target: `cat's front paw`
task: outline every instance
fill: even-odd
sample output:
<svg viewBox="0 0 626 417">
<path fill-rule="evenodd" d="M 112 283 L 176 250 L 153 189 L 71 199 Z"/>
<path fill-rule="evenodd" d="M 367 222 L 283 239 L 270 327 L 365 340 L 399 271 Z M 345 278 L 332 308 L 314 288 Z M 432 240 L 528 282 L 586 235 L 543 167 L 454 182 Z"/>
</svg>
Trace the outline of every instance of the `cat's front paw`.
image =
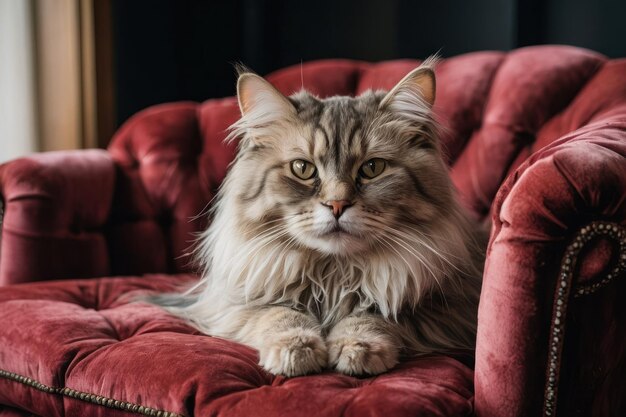
<svg viewBox="0 0 626 417">
<path fill-rule="evenodd" d="M 394 344 L 392 339 L 378 334 L 375 338 L 356 338 L 352 336 L 333 338 L 327 342 L 329 357 L 329 363 L 339 372 L 350 375 L 376 375 L 384 372 L 390 369 L 398 363 L 399 353 L 398 347 Z"/>
<path fill-rule="evenodd" d="M 327 360 L 328 356 L 326 346 L 321 334 L 311 329 L 295 328 L 280 333 L 265 342 L 259 351 L 260 355 L 260 364 L 268 371 L 274 374 L 284 375 L 290 377 L 319 372 L 327 365 Z"/>
</svg>

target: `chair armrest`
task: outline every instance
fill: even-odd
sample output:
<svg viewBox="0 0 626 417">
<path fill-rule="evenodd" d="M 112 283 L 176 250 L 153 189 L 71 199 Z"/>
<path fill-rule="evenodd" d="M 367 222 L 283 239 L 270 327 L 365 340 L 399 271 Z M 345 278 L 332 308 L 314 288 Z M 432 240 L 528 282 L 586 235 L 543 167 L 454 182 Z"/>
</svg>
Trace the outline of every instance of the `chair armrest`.
<svg viewBox="0 0 626 417">
<path fill-rule="evenodd" d="M 100 150 L 82 150 L 42 153 L 15 160 L 0 166 L 0 198 L 4 206 L 0 246 L 0 285 L 60 278 L 92 277 L 108 275 L 109 265 L 107 245 L 102 230 L 110 212 L 115 180 L 115 166 L 108 153 Z"/>
<path fill-rule="evenodd" d="M 476 409 L 477 416 L 523 416 L 558 415 L 604 415 L 599 410 L 609 407 L 614 415 L 621 415 L 615 410 L 625 408 L 623 376 L 626 372 L 626 311 L 618 294 L 626 292 L 626 279 L 622 276 L 626 265 L 626 122 L 623 117 L 603 120 L 573 132 L 534 154 L 503 185 L 494 202 L 493 228 L 487 255 L 479 312 L 475 371 Z M 603 346 L 602 352 L 592 345 Z"/>
</svg>

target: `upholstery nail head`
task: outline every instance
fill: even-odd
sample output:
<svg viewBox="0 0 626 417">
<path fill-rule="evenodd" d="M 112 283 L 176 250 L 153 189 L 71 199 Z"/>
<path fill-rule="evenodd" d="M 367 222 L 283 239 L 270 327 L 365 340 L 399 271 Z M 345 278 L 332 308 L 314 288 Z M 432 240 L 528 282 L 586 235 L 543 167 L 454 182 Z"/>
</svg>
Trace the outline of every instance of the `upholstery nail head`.
<svg viewBox="0 0 626 417">
<path fill-rule="evenodd" d="M 563 349 L 565 326 L 565 316 L 570 290 L 573 283 L 573 278 L 577 257 L 585 244 L 598 235 L 604 235 L 618 240 L 620 247 L 619 264 L 612 269 L 601 281 L 588 285 L 580 285 L 572 290 L 574 298 L 591 294 L 608 283 L 616 276 L 620 275 L 626 268 L 626 240 L 621 239 L 626 232 L 621 225 L 599 221 L 586 226 L 580 229 L 572 244 L 568 247 L 564 255 L 558 280 L 551 327 L 551 336 L 548 353 L 548 365 L 546 386 L 544 392 L 544 399 L 543 416 L 550 416 L 555 413 L 558 383 L 559 366 L 561 362 L 561 353 Z"/>
</svg>

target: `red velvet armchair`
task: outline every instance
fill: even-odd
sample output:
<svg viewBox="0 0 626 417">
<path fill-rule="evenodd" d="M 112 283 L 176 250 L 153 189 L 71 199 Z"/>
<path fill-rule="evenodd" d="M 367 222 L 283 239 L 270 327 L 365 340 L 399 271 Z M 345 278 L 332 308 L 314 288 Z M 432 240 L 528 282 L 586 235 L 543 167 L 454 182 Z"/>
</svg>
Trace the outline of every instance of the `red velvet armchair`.
<svg viewBox="0 0 626 417">
<path fill-rule="evenodd" d="M 167 104 L 147 109 L 129 120 L 114 137 L 108 149 L 35 154 L 0 166 L 0 190 L 3 208 L 0 272 L 0 416 L 343 416 L 529 416 L 626 415 L 626 305 L 621 298 L 626 295 L 626 64 L 626 59 L 612 61 L 594 52 L 570 47 L 540 46 L 508 52 L 477 52 L 444 60 L 437 69 L 438 87 L 435 110 L 444 127 L 443 142 L 453 178 L 465 205 L 479 219 L 493 221 L 480 304 L 475 362 L 452 356 L 433 356 L 405 361 L 391 371 L 373 378 L 355 378 L 330 372 L 291 379 L 269 374 L 257 365 L 256 351 L 232 342 L 202 335 L 183 322 L 150 305 L 128 302 L 130 296 L 144 290 L 168 290 L 195 277 L 187 253 L 194 233 L 206 227 L 205 210 L 224 176 L 235 149 L 222 143 L 226 128 L 239 117 L 235 98 Z M 287 95 L 304 87 L 321 96 L 359 93 L 370 88 L 389 88 L 419 62 L 411 60 L 372 63 L 336 60 L 310 63 L 300 66 L 275 72 L 267 78 Z"/>
</svg>

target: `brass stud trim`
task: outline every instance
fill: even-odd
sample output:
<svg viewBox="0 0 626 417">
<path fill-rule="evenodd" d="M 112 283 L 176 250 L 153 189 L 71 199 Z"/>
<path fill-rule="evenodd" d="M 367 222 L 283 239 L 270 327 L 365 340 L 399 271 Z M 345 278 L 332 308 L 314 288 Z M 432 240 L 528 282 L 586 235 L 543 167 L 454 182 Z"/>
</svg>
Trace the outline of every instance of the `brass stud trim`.
<svg viewBox="0 0 626 417">
<path fill-rule="evenodd" d="M 615 223 L 596 221 L 580 229 L 573 241 L 566 249 L 556 286 L 549 342 L 548 361 L 544 397 L 543 416 L 550 417 L 555 416 L 558 393 L 559 373 L 565 335 L 565 328 L 567 308 L 571 291 L 575 299 L 595 292 L 626 271 L 626 228 Z M 618 242 L 619 246 L 618 261 L 609 273 L 600 281 L 590 284 L 574 284 L 574 274 L 579 255 L 586 243 L 597 236 L 605 236 Z"/>
<path fill-rule="evenodd" d="M 157 409 L 128 402 L 114 399 L 90 393 L 75 390 L 68 387 L 55 387 L 47 385 L 28 377 L 15 373 L 0 369 L 0 377 L 5 379 L 25 385 L 46 393 L 60 395 L 68 397 L 98 405 L 104 406 L 109 408 L 118 409 L 144 415 L 155 416 L 159 415 L 173 417 L 186 417 L 181 414 Z"/>
<path fill-rule="evenodd" d="M 578 284 L 573 297 L 577 298 L 594 293 L 599 289 L 605 286 L 624 271 L 626 271 L 626 231 L 622 226 L 614 224 L 597 222 L 587 227 L 586 236 L 588 235 L 586 240 L 582 238 L 579 240 L 580 235 L 577 239 L 571 246 L 575 249 L 582 249 L 583 243 L 598 235 L 604 235 L 618 242 L 619 248 L 618 260 L 610 272 L 601 280 L 597 282 L 589 284 Z"/>
</svg>

